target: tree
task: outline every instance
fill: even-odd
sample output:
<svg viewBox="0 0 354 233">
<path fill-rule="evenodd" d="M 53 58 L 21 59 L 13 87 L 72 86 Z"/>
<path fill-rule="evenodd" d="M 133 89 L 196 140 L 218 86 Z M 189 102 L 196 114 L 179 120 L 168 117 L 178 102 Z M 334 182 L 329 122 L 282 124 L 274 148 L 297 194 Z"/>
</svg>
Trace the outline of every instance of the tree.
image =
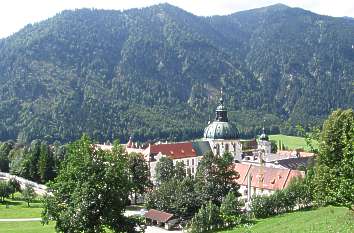
<svg viewBox="0 0 354 233">
<path fill-rule="evenodd" d="M 148 209 L 153 208 L 172 213 L 176 216 L 186 218 L 192 217 L 199 207 L 197 202 L 195 201 L 197 198 L 196 193 L 194 189 L 194 181 L 192 177 L 186 177 L 182 180 L 180 180 L 175 177 L 170 180 L 163 183 L 147 195 L 145 200 L 145 204 Z"/>
<path fill-rule="evenodd" d="M 128 196 L 132 189 L 132 184 L 129 178 L 130 173 L 128 168 L 127 155 L 121 145 L 115 141 L 112 151 L 104 151 L 94 146 L 88 136 L 84 135 L 81 139 L 69 145 L 68 149 L 67 158 L 63 161 L 58 175 L 53 181 L 49 182 L 49 186 L 52 191 L 52 196 L 47 196 L 44 200 L 44 209 L 42 215 L 43 222 L 47 224 L 50 219 L 56 221 L 56 230 L 63 232 L 104 232 L 106 227 L 114 232 L 135 232 L 134 228 L 136 224 L 133 220 L 123 215 L 125 208 L 128 203 Z"/>
<path fill-rule="evenodd" d="M 174 176 L 174 167 L 172 159 L 171 159 L 168 157 L 163 157 L 157 162 L 155 170 L 156 172 L 156 180 L 158 184 L 161 184 L 172 179 Z"/>
<path fill-rule="evenodd" d="M 11 178 L 8 182 L 8 183 L 10 187 L 12 198 L 13 200 L 14 198 L 14 193 L 19 192 L 21 191 L 21 187 L 19 181 L 14 178 Z"/>
<path fill-rule="evenodd" d="M 210 230 L 214 230 L 217 229 L 222 226 L 222 220 L 220 216 L 220 210 L 218 206 L 209 201 L 206 205 L 203 205 L 192 219 L 189 228 L 189 232 L 194 233 L 199 233 L 206 232 Z"/>
<path fill-rule="evenodd" d="M 43 141 L 40 147 L 40 155 L 38 163 L 38 171 L 41 183 L 45 183 L 48 181 L 53 179 L 55 175 L 54 170 L 54 166 L 53 155 L 51 151 L 49 146 L 45 143 Z"/>
<path fill-rule="evenodd" d="M 313 200 L 313 195 L 312 191 L 313 187 L 312 186 L 311 180 L 312 178 L 308 171 L 308 175 L 304 178 L 298 177 L 293 178 L 290 183 L 288 187 L 286 189 L 287 195 L 293 200 L 295 205 L 300 209 L 309 207 L 312 204 Z"/>
<path fill-rule="evenodd" d="M 186 176 L 185 166 L 183 162 L 181 161 L 177 161 L 174 167 L 174 174 L 176 179 L 182 181 Z"/>
<path fill-rule="evenodd" d="M 240 223 L 241 217 L 240 219 L 241 213 L 241 208 L 242 206 L 240 202 L 237 198 L 235 194 L 232 191 L 227 194 L 221 205 L 220 210 L 221 216 L 224 222 L 225 223 L 229 226 L 236 225 L 234 224 Z"/>
<path fill-rule="evenodd" d="M 9 196 L 11 193 L 11 189 L 7 181 L 1 181 L 0 179 L 0 197 L 1 202 L 4 202 L 5 200 L 5 198 L 9 197 Z"/>
<path fill-rule="evenodd" d="M 9 154 L 13 147 L 14 143 L 11 141 L 7 141 L 9 142 L 1 143 L 0 146 L 0 171 L 5 172 L 9 172 Z"/>
<path fill-rule="evenodd" d="M 271 143 L 271 153 L 277 153 L 278 149 L 278 145 L 277 145 L 276 141 L 272 140 L 270 141 Z"/>
<path fill-rule="evenodd" d="M 39 140 L 33 140 L 30 146 L 29 147 L 25 147 L 23 151 L 23 155 L 21 164 L 21 168 L 18 175 L 30 180 L 37 182 L 40 182 L 40 176 L 38 170 L 38 164 L 40 157 L 41 145 L 41 141 Z"/>
<path fill-rule="evenodd" d="M 141 194 L 141 195 L 145 193 L 146 190 L 152 186 L 152 184 L 149 178 L 149 167 L 142 154 L 132 153 L 128 155 L 128 165 L 130 173 L 131 183 L 132 181 L 132 187 L 134 194 L 134 203 L 136 203 L 136 199 L 137 193 Z"/>
<path fill-rule="evenodd" d="M 198 195 L 198 198 L 201 204 L 205 204 L 211 201 L 215 204 L 220 205 L 224 197 L 231 191 L 235 193 L 235 195 L 239 195 L 238 191 L 239 187 L 236 181 L 239 175 L 237 171 L 235 171 L 233 162 L 233 158 L 231 154 L 226 153 L 222 156 L 216 156 L 211 153 L 207 153 L 200 162 L 198 166 L 196 177 L 196 191 Z"/>
<path fill-rule="evenodd" d="M 30 207 L 30 201 L 31 203 L 36 196 L 36 194 L 32 186 L 26 184 L 25 188 L 22 191 L 22 195 L 23 199 L 27 202 L 28 207 Z"/>
<path fill-rule="evenodd" d="M 315 197 L 318 203 L 323 204 L 338 204 L 350 207 L 354 205 L 354 122 L 354 113 L 352 109 L 340 110 L 334 111 L 324 123 L 322 131 L 320 135 L 319 153 L 315 170 L 315 176 L 314 180 L 315 188 Z"/>
</svg>

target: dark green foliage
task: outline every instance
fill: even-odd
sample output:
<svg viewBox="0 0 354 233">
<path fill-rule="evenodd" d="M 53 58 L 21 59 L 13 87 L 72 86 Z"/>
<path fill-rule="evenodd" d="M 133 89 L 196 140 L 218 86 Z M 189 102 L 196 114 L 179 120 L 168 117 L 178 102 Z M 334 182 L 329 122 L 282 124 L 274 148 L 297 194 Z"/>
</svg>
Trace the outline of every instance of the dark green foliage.
<svg viewBox="0 0 354 233">
<path fill-rule="evenodd" d="M 9 197 L 9 196 L 12 192 L 11 187 L 7 181 L 1 180 L 0 181 L 0 201 L 3 202 L 4 202 L 5 198 Z"/>
<path fill-rule="evenodd" d="M 295 124 L 301 123 L 307 127 L 321 122 L 332 109 L 352 107 L 354 103 L 352 88 L 354 72 L 354 52 L 352 48 L 354 35 L 354 24 L 352 20 L 317 15 L 297 8 L 275 7 L 236 13 L 228 16 L 198 17 L 167 4 L 125 11 L 86 10 L 63 11 L 54 17 L 34 25 L 29 25 L 14 35 L 0 41 L 0 140 L 15 139 L 28 142 L 40 138 L 52 143 L 56 140 L 66 142 L 78 139 L 84 131 L 100 142 L 117 138 L 124 142 L 132 135 L 139 141 L 166 139 L 181 140 L 200 137 L 208 119 L 213 114 L 219 88 L 224 87 L 228 108 L 236 112 L 230 113 L 230 119 L 238 125 L 242 136 L 253 137 L 259 132 L 264 118 L 270 133 L 296 133 Z"/>
<path fill-rule="evenodd" d="M 277 153 L 278 149 L 278 146 L 276 141 L 272 140 L 270 141 L 271 143 L 271 153 Z"/>
<path fill-rule="evenodd" d="M 38 163 L 38 170 L 40 178 L 41 183 L 45 183 L 50 180 L 52 180 L 56 175 L 54 171 L 55 170 L 54 165 L 54 161 L 52 152 L 47 144 L 43 143 L 42 144 L 40 150 L 40 157 Z"/>
<path fill-rule="evenodd" d="M 10 151 L 13 149 L 14 143 L 13 141 L 7 141 L 9 142 L 0 143 L 0 171 L 3 172 L 9 172 L 9 162 L 10 164 L 9 157 Z"/>
<path fill-rule="evenodd" d="M 152 208 L 168 212 L 173 214 L 179 217 L 188 218 L 192 217 L 199 207 L 200 207 L 196 201 L 197 195 L 194 189 L 194 179 L 191 177 L 187 177 L 181 180 L 174 178 L 163 183 L 157 188 L 148 194 L 145 201 L 146 208 L 150 209 Z"/>
<path fill-rule="evenodd" d="M 199 233 L 206 232 L 210 230 L 215 230 L 221 227 L 223 222 L 221 217 L 220 216 L 220 210 L 218 206 L 209 201 L 208 203 L 202 206 L 192 219 L 189 226 L 189 232 L 194 233 Z"/>
<path fill-rule="evenodd" d="M 241 221 L 241 217 L 242 211 L 241 213 L 241 208 L 243 205 L 237 198 L 237 196 L 233 193 L 235 192 L 229 192 L 225 198 L 224 199 L 220 207 L 220 213 L 222 218 L 225 225 L 229 226 L 233 226 L 239 224 Z"/>
<path fill-rule="evenodd" d="M 172 159 L 171 159 L 168 157 L 163 157 L 157 162 L 155 170 L 156 172 L 156 180 L 158 184 L 161 184 L 170 180 L 174 177 L 174 167 Z"/>
<path fill-rule="evenodd" d="M 27 179 L 40 183 L 45 183 L 50 180 L 51 180 L 56 176 L 58 168 L 61 162 L 65 157 L 65 147 L 57 143 L 53 145 L 46 144 L 47 142 L 39 140 L 34 140 L 30 145 L 18 143 L 14 144 L 12 149 L 9 152 L 8 158 L 9 162 L 9 169 L 11 174 L 20 176 Z"/>
<path fill-rule="evenodd" d="M 313 195 L 313 186 L 312 182 L 313 178 L 311 174 L 309 173 L 312 171 L 308 171 L 306 177 L 304 178 L 294 178 L 290 183 L 286 190 L 289 197 L 299 209 L 302 209 L 310 207 L 313 203 L 314 200 Z"/>
<path fill-rule="evenodd" d="M 220 205 L 223 199 L 230 191 L 234 192 L 237 197 L 239 194 L 238 192 L 239 186 L 236 182 L 236 180 L 239 175 L 237 171 L 235 171 L 234 167 L 233 158 L 231 154 L 227 153 L 221 156 L 215 156 L 211 152 L 204 155 L 203 159 L 199 162 L 197 171 L 196 176 L 196 189 L 198 196 L 198 200 L 201 204 L 205 204 L 211 201 L 216 205 Z"/>
<path fill-rule="evenodd" d="M 346 110 L 338 110 L 333 112 L 325 122 L 319 138 L 319 153 L 315 170 L 314 185 L 315 183 L 315 195 L 316 199 L 319 204 L 335 204 L 344 205 L 350 207 L 354 204 L 354 123 L 354 113 L 352 109 Z"/>
<path fill-rule="evenodd" d="M 21 190 L 20 182 L 13 178 L 11 178 L 8 182 L 8 183 L 10 187 L 11 192 L 10 192 L 12 196 L 12 199 L 14 199 L 14 193 L 22 191 Z"/>
<path fill-rule="evenodd" d="M 174 167 L 174 172 L 176 179 L 181 181 L 182 180 L 186 177 L 186 172 L 184 163 L 181 161 L 177 161 Z"/>
<path fill-rule="evenodd" d="M 301 209 L 310 207 L 314 205 L 313 190 L 314 187 L 312 182 L 313 178 L 312 170 L 311 169 L 307 171 L 307 176 L 304 178 L 294 178 L 288 187 L 282 190 L 277 190 L 272 194 L 268 196 L 253 196 L 252 199 L 251 210 L 253 214 L 256 218 L 264 218 L 283 213 L 288 212 L 294 211 L 296 209 Z"/>
<path fill-rule="evenodd" d="M 131 152 L 128 156 L 128 166 L 130 174 L 130 178 L 132 183 L 132 187 L 134 194 L 135 204 L 136 202 L 136 198 L 137 194 L 144 194 L 147 189 L 152 187 L 152 183 L 149 178 L 150 176 L 149 168 L 147 163 L 142 154 L 132 153 Z"/>
<path fill-rule="evenodd" d="M 43 220 L 46 224 L 50 220 L 56 221 L 56 229 L 61 232 L 105 232 L 107 228 L 115 232 L 134 232 L 135 221 L 124 216 L 123 213 L 128 202 L 128 196 L 131 191 L 132 185 L 129 178 L 130 172 L 128 168 L 127 155 L 121 145 L 115 143 L 112 151 L 104 151 L 93 146 L 91 141 L 87 136 L 83 136 L 81 140 L 76 141 L 69 146 L 67 158 L 62 165 L 59 174 L 49 186 L 53 191 L 53 195 L 46 197 L 44 203 Z"/>
</svg>

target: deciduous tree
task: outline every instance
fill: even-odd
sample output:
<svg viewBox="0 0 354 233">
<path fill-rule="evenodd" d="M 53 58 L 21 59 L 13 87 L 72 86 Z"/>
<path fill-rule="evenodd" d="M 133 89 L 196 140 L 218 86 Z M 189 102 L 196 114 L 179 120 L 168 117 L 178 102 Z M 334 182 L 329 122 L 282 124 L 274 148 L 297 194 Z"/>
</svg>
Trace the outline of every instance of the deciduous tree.
<svg viewBox="0 0 354 233">
<path fill-rule="evenodd" d="M 68 149 L 67 159 L 63 162 L 58 176 L 49 185 L 52 191 L 52 195 L 46 197 L 44 203 L 43 222 L 47 223 L 51 219 L 56 220 L 56 230 L 63 232 L 105 232 L 105 227 L 115 232 L 134 232 L 135 222 L 131 219 L 124 216 L 123 213 L 128 202 L 128 197 L 132 187 L 129 177 L 130 174 L 127 163 L 127 156 L 122 147 L 116 141 L 112 151 L 104 151 L 94 146 L 92 142 L 87 136 L 83 136 L 81 139 L 71 144 Z"/>
</svg>

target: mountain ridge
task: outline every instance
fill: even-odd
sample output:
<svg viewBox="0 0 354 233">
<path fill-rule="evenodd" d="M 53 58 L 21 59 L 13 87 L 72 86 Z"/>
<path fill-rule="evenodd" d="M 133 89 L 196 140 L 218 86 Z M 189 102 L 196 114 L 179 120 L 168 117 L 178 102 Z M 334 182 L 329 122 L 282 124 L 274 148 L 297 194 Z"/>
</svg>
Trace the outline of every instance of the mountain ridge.
<svg viewBox="0 0 354 233">
<path fill-rule="evenodd" d="M 200 137 L 208 119 L 217 103 L 219 88 L 224 88 L 228 106 L 231 111 L 230 117 L 239 127 L 244 137 L 256 136 L 265 119 L 270 132 L 296 133 L 295 124 L 300 123 L 307 127 L 318 125 L 332 109 L 354 107 L 354 97 L 350 87 L 354 75 L 354 52 L 351 47 L 354 42 L 354 23 L 348 20 L 317 15 L 304 10 L 276 5 L 262 10 L 258 9 L 240 12 L 225 16 L 199 17 L 166 3 L 150 7 L 123 11 L 83 9 L 63 12 L 38 24 L 30 25 L 6 39 L 0 40 L 0 106 L 0 140 L 17 138 L 26 141 L 36 138 L 45 138 L 49 141 L 68 141 L 76 139 L 85 131 L 101 142 L 118 138 L 123 142 L 133 135 L 140 141 L 161 139 L 182 140 Z"/>
</svg>

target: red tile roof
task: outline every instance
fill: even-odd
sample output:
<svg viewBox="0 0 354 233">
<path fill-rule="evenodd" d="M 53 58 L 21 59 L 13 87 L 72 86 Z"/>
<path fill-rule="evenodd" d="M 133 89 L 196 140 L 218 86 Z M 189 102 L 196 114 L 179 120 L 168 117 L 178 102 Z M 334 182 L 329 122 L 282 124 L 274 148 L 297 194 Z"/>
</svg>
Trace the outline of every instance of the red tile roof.
<svg viewBox="0 0 354 233">
<path fill-rule="evenodd" d="M 235 165 L 235 169 L 239 174 L 239 179 L 237 179 L 237 183 L 240 184 L 241 184 L 245 181 L 247 182 L 246 180 L 248 172 L 251 166 L 250 164 L 246 164 L 236 163 Z"/>
<path fill-rule="evenodd" d="M 191 142 L 185 142 L 181 143 L 177 143 L 159 144 L 155 144 L 150 146 L 149 151 L 150 149 L 150 154 L 156 154 L 160 153 L 169 157 L 172 159 L 178 159 L 192 157 L 196 157 L 196 151 L 194 150 Z"/>
<path fill-rule="evenodd" d="M 173 214 L 172 214 L 165 212 L 153 209 L 151 209 L 143 215 L 146 216 L 144 217 L 154 220 L 164 223 L 165 223 L 173 217 Z"/>
<path fill-rule="evenodd" d="M 297 170 L 290 170 L 290 171 L 286 184 L 285 182 L 285 187 L 287 187 L 290 183 L 291 180 L 295 177 L 304 177 L 305 173 L 304 175 L 304 172 Z"/>
<path fill-rule="evenodd" d="M 249 173 L 252 177 L 251 184 L 252 187 L 261 188 L 271 190 L 281 190 L 285 188 L 290 182 L 293 177 L 304 176 L 303 172 L 296 170 L 284 169 L 280 168 L 264 167 L 254 165 L 244 164 L 236 164 L 235 168 L 240 174 L 240 178 L 236 181 L 241 185 L 247 185 L 247 177 Z"/>
</svg>

